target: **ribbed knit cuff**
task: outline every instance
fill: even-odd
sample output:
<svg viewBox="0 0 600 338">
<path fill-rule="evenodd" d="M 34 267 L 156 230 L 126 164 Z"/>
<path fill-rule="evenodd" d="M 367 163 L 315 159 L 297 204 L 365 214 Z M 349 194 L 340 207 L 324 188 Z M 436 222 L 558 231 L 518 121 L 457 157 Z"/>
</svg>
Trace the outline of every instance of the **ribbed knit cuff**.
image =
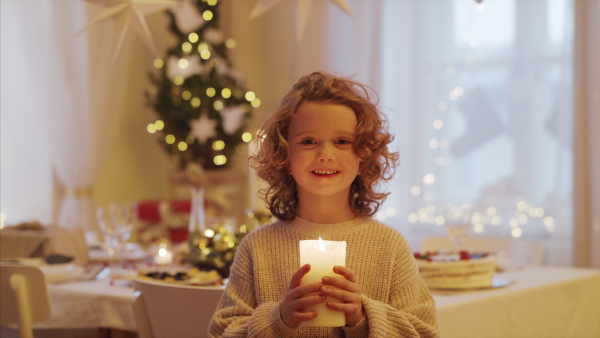
<svg viewBox="0 0 600 338">
<path fill-rule="evenodd" d="M 287 326 L 281 317 L 280 312 L 279 303 L 271 302 L 261 304 L 255 309 L 255 313 L 251 316 L 254 319 L 262 318 L 261 323 L 254 322 L 248 336 L 265 337 L 289 337 L 293 338 L 297 337 L 297 329 Z"/>
<path fill-rule="evenodd" d="M 356 324 L 352 326 L 348 326 L 343 328 L 343 329 L 345 333 L 345 337 L 358 337 L 356 338 L 367 337 L 369 334 L 369 329 L 368 322 L 366 318 L 366 314 L 364 314 L 362 319 Z"/>
</svg>

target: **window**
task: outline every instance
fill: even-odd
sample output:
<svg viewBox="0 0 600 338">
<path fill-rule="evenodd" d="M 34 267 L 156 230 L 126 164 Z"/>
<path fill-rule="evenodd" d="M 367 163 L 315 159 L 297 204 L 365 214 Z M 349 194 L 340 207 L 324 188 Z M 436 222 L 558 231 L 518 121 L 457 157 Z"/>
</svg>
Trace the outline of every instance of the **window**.
<svg viewBox="0 0 600 338">
<path fill-rule="evenodd" d="M 430 235 L 443 235 L 444 206 L 448 204 L 469 206 L 472 217 L 471 236 L 509 236 L 535 239 L 545 242 L 548 263 L 570 265 L 572 155 L 570 145 L 572 120 L 571 65 L 573 11 L 570 0 L 536 1 L 489 1 L 455 0 L 451 1 L 426 1 L 408 4 L 386 1 L 386 13 L 413 12 L 414 16 L 399 21 L 394 14 L 388 14 L 385 33 L 384 75 L 381 106 L 385 108 L 401 154 L 401 164 L 394 181 L 388 188 L 392 193 L 377 217 L 389 224 L 395 224 L 406 234 L 413 247 L 418 248 L 422 239 Z"/>
</svg>

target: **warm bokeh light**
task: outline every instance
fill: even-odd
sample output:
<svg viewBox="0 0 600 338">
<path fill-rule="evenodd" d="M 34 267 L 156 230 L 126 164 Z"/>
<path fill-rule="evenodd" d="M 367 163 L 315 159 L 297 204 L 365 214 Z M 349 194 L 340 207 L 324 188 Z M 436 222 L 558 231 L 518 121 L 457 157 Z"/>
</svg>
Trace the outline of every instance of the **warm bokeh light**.
<svg viewBox="0 0 600 338">
<path fill-rule="evenodd" d="M 247 143 L 251 141 L 252 139 L 252 134 L 250 132 L 246 132 L 242 134 L 242 140 Z"/>
<path fill-rule="evenodd" d="M 191 43 L 195 43 L 198 42 L 199 38 L 198 34 L 194 32 L 193 32 L 188 35 L 188 39 Z"/>
<path fill-rule="evenodd" d="M 180 141 L 177 146 L 180 151 L 185 151 L 186 149 L 187 151 L 188 145 L 186 142 L 182 141 Z"/>
<path fill-rule="evenodd" d="M 147 131 L 152 134 L 156 132 L 157 130 L 157 128 L 155 124 L 151 123 L 147 125 Z"/>
<path fill-rule="evenodd" d="M 216 90 L 212 87 L 210 87 L 206 89 L 206 93 L 208 97 L 214 97 L 216 93 Z"/>
<path fill-rule="evenodd" d="M 511 232 L 512 237 L 516 238 L 520 238 L 522 235 L 522 229 L 518 228 L 514 228 Z"/>
<path fill-rule="evenodd" d="M 190 135 L 186 136 L 185 142 L 188 144 L 191 144 L 195 143 L 195 139 L 196 140 L 194 136 Z"/>
<path fill-rule="evenodd" d="M 231 97 L 232 92 L 231 91 L 229 88 L 223 88 L 221 92 L 221 96 L 226 99 Z"/>
<path fill-rule="evenodd" d="M 213 104 L 214 109 L 218 111 L 222 109 L 223 107 L 223 102 L 219 100 L 216 100 Z"/>
<path fill-rule="evenodd" d="M 180 58 L 178 62 L 178 66 L 182 69 L 186 69 L 188 67 L 189 63 L 187 59 L 183 58 Z"/>
<path fill-rule="evenodd" d="M 435 176 L 433 174 L 429 173 L 423 176 L 423 182 L 425 185 L 429 185 L 435 182 Z"/>
<path fill-rule="evenodd" d="M 255 98 L 251 103 L 252 107 L 256 108 L 260 107 L 261 102 L 259 98 Z"/>
<path fill-rule="evenodd" d="M 192 94 L 191 93 L 191 92 L 187 90 L 182 93 L 182 97 L 184 100 L 188 100 L 191 99 Z"/>
<path fill-rule="evenodd" d="M 483 224 L 479 223 L 476 223 L 474 226 L 474 232 L 477 233 L 482 233 L 484 231 L 484 227 Z"/>
<path fill-rule="evenodd" d="M 252 91 L 248 91 L 245 95 L 245 99 L 250 102 L 252 102 L 256 97 L 255 93 Z"/>
<path fill-rule="evenodd" d="M 158 69 L 162 68 L 164 65 L 164 63 L 162 59 L 155 59 L 153 65 L 154 63 L 154 67 Z"/>
<path fill-rule="evenodd" d="M 154 122 L 154 126 L 155 125 L 157 130 L 162 130 L 164 127 L 164 122 L 161 120 L 157 120 Z"/>
<path fill-rule="evenodd" d="M 221 140 L 217 140 L 212 143 L 212 147 L 215 151 L 219 151 L 224 149 L 225 147 L 225 142 Z"/>
<path fill-rule="evenodd" d="M 416 196 L 415 197 L 420 195 L 421 193 L 421 188 L 418 186 L 413 186 L 412 188 L 411 186 L 410 192 L 412 196 Z"/>
<path fill-rule="evenodd" d="M 208 50 L 209 48 L 208 44 L 204 42 L 203 42 L 199 44 L 197 48 L 198 52 L 201 52 L 205 50 Z"/>
<path fill-rule="evenodd" d="M 236 41 L 234 39 L 230 38 L 225 41 L 225 43 L 226 47 L 232 49 L 236 47 Z"/>
<path fill-rule="evenodd" d="M 178 75 L 176 75 L 173 79 L 174 84 L 177 85 L 182 85 L 184 82 L 184 78 L 182 76 Z"/>
<path fill-rule="evenodd" d="M 199 107 L 201 103 L 201 102 L 200 98 L 194 97 L 193 99 L 192 97 L 191 103 L 192 107 Z"/>
<path fill-rule="evenodd" d="M 227 160 L 226 156 L 222 155 L 216 155 L 213 160 L 215 165 L 223 165 L 225 164 Z"/>
<path fill-rule="evenodd" d="M 214 15 L 212 11 L 208 10 L 207 10 L 203 12 L 202 15 L 204 19 L 204 20 L 208 21 L 212 20 L 212 19 Z"/>
<path fill-rule="evenodd" d="M 210 58 L 211 54 L 209 50 L 202 50 L 200 53 L 201 58 L 205 60 L 208 60 Z"/>
<path fill-rule="evenodd" d="M 170 134 L 169 134 L 165 136 L 165 142 L 168 144 L 174 144 L 174 143 L 176 139 L 174 135 Z"/>
</svg>

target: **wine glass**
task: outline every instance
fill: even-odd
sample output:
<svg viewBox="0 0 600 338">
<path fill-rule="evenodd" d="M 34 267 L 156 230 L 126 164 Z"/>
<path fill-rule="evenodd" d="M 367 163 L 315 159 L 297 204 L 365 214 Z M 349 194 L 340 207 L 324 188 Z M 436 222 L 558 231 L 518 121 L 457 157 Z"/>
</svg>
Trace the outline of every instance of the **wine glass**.
<svg viewBox="0 0 600 338">
<path fill-rule="evenodd" d="M 124 204 L 110 203 L 108 209 L 101 206 L 97 208 L 96 213 L 98 223 L 104 238 L 105 243 L 107 247 L 109 258 L 109 265 L 115 262 L 117 258 L 122 258 L 122 249 L 124 245 L 130 237 L 134 226 L 137 220 L 137 208 L 135 204 Z"/>
<path fill-rule="evenodd" d="M 445 207 L 444 216 L 445 221 L 444 225 L 449 238 L 453 243 L 456 251 L 460 252 L 462 244 L 467 237 L 471 224 L 471 216 L 470 207 L 466 204 L 458 206 L 454 205 L 448 205 Z"/>
</svg>

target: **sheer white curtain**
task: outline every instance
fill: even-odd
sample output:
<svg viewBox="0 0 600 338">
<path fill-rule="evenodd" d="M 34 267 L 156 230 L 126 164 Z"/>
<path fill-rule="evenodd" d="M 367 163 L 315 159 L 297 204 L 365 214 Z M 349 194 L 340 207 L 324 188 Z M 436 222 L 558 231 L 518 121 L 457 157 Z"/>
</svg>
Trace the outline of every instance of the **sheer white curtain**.
<svg viewBox="0 0 600 338">
<path fill-rule="evenodd" d="M 394 182 L 384 188 L 392 192 L 378 218 L 404 232 L 415 250 L 425 236 L 445 234 L 441 221 L 441 207 L 447 203 L 468 204 L 476 213 L 471 235 L 520 237 L 543 241 L 547 251 L 546 264 L 571 265 L 572 216 L 572 62 L 573 2 L 569 0 L 543 1 L 483 1 L 480 5 L 474 0 L 435 1 L 347 0 L 354 14 L 352 18 L 327 1 L 316 1 L 302 41 L 297 43 L 288 18 L 296 2 L 281 2 L 260 19 L 269 22 L 266 50 L 272 55 L 264 55 L 270 81 L 284 71 L 290 85 L 300 75 L 315 69 L 324 69 L 336 73 L 355 76 L 380 92 L 380 106 L 387 115 L 396 137 L 394 145 L 400 151 L 401 163 Z M 280 88 L 265 91 L 279 94 Z"/>
<path fill-rule="evenodd" d="M 571 65 L 573 6 L 572 1 L 482 1 L 455 0 L 407 2 L 384 1 L 387 20 L 385 78 L 391 83 L 384 85 L 383 106 L 398 110 L 391 116 L 403 162 L 398 173 L 396 189 L 380 217 L 390 223 L 403 225 L 416 246 L 426 236 L 444 233 L 441 209 L 447 203 L 469 205 L 475 217 L 471 235 L 523 237 L 543 241 L 546 247 L 546 263 L 571 265 L 572 203 L 572 153 L 571 148 L 572 126 L 572 69 Z M 409 60 L 409 65 L 397 63 L 393 55 L 402 55 Z M 409 32 L 408 44 L 397 44 L 398 38 Z M 404 20 L 398 20 L 396 13 L 412 13 Z"/>
<path fill-rule="evenodd" d="M 110 50 L 106 35 L 111 38 L 111 30 L 95 35 L 93 44 L 89 42 L 87 32 L 76 37 L 76 33 L 87 25 L 87 3 L 80 1 L 19 1 L 10 0 L 2 2 L 2 10 L 8 10 L 15 16 L 8 26 L 3 25 L 3 30 L 8 28 L 20 43 L 8 48 L 18 48 L 23 59 L 20 65 L 24 69 L 15 69 L 3 63 L 2 71 L 26 77 L 31 86 L 24 93 L 11 88 L 2 95 L 15 95 L 21 99 L 31 101 L 33 105 L 27 113 L 43 122 L 43 134 L 37 135 L 38 143 L 49 156 L 56 184 L 52 189 L 58 192 L 59 213 L 55 221 L 60 227 L 89 229 L 94 227 L 92 189 L 102 163 L 111 144 L 112 136 L 118 124 L 116 118 L 123 100 L 120 95 L 108 96 L 117 92 L 110 76 L 115 68 L 108 63 Z M 32 189 L 32 191 L 18 191 L 21 196 L 39 193 Z M 19 114 L 19 111 L 8 111 L 1 114 Z M 44 205 L 54 205 L 49 198 Z M 19 151 L 28 151 L 15 144 Z M 46 193 L 46 197 L 52 197 L 54 193 Z M 42 168 L 46 173 L 51 168 Z"/>
</svg>

